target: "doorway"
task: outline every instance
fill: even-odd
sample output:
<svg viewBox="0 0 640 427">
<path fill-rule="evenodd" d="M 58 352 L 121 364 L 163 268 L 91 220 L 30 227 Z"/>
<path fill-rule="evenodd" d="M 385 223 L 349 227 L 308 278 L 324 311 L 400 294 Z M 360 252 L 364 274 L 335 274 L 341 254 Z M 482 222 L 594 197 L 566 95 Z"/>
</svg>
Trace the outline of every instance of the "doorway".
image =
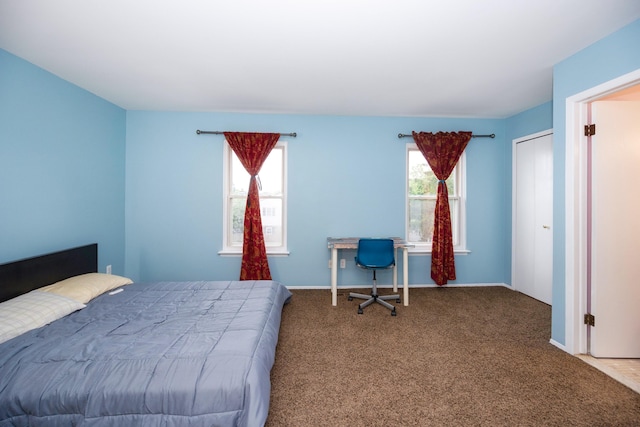
<svg viewBox="0 0 640 427">
<path fill-rule="evenodd" d="M 587 240 L 587 165 L 588 155 L 584 125 L 589 122 L 589 104 L 596 100 L 640 84 L 640 69 L 570 97 L 566 101 L 566 143 L 565 166 L 565 328 L 565 342 L 564 349 L 571 354 L 586 354 L 588 350 L 586 328 L 584 324 L 584 315 L 587 311 Z"/>
<path fill-rule="evenodd" d="M 587 139 L 583 132 L 584 125 L 590 122 L 590 108 L 592 103 L 599 100 L 640 100 L 640 69 L 590 89 L 568 98 L 566 102 L 565 213 L 565 286 L 565 322 L 566 340 L 564 348 L 569 353 L 578 355 L 582 358 L 590 358 L 595 366 L 607 373 L 607 359 L 596 359 L 587 355 L 590 351 L 588 330 L 584 323 L 584 314 L 589 312 L 587 302 L 591 291 L 587 287 L 590 272 L 588 266 L 588 256 L 590 252 L 587 239 L 590 224 L 587 212 L 589 190 L 588 185 L 589 157 Z M 637 359 L 626 359 L 630 362 L 639 363 Z"/>
</svg>

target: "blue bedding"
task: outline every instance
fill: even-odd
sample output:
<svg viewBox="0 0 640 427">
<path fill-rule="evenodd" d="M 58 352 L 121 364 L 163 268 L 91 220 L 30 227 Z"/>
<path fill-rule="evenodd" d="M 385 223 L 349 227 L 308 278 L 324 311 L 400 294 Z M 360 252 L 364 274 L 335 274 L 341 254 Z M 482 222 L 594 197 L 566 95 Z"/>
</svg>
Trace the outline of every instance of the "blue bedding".
<svg viewBox="0 0 640 427">
<path fill-rule="evenodd" d="M 0 344 L 0 426 L 263 426 L 268 413 L 270 393 L 270 371 L 273 366 L 283 304 L 292 296 L 282 284 L 270 281 L 238 281 L 234 282 L 162 282 L 150 284 L 138 283 L 126 286 L 117 295 L 103 294 L 89 303 L 87 307 L 41 328 L 29 332 Z"/>
</svg>

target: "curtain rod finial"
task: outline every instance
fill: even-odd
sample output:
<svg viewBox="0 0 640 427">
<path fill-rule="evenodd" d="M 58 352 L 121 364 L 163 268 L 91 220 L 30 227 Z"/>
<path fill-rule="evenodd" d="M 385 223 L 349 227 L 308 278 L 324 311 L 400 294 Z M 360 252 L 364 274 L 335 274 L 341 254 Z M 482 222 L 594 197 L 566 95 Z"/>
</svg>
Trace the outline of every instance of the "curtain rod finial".
<svg viewBox="0 0 640 427">
<path fill-rule="evenodd" d="M 196 131 L 196 135 L 197 133 L 198 135 L 202 133 L 201 132 L 198 128 Z"/>
</svg>

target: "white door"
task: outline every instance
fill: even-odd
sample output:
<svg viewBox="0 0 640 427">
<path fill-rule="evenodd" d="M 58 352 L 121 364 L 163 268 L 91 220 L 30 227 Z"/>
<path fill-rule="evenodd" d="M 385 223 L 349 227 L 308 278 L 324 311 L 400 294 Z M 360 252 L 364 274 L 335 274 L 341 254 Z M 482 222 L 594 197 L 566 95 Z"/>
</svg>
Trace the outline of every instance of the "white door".
<svg viewBox="0 0 640 427">
<path fill-rule="evenodd" d="M 591 221 L 591 312 L 595 317 L 595 325 L 590 332 L 590 354 L 595 357 L 622 358 L 640 358 L 640 259 L 638 252 L 640 235 L 640 102 L 630 101 L 598 101 L 591 104 L 592 122 L 596 124 L 596 134 L 592 136 Z"/>
<path fill-rule="evenodd" d="M 552 273 L 553 251 L 552 231 L 553 201 L 553 155 L 552 134 L 548 132 L 514 140 L 514 222 L 513 277 L 512 281 L 515 289 L 550 305 L 552 298 Z"/>
</svg>

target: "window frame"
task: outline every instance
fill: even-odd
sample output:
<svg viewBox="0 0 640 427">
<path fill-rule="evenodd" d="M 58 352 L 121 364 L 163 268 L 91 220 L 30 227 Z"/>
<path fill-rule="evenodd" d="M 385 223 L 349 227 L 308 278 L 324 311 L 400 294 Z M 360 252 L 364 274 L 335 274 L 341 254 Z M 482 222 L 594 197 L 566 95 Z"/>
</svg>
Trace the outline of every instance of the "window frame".
<svg viewBox="0 0 640 427">
<path fill-rule="evenodd" d="M 223 158 L 223 219 L 222 248 L 218 253 L 224 256 L 237 256 L 242 255 L 243 248 L 242 245 L 232 245 L 230 241 L 231 237 L 229 228 L 232 221 L 231 205 L 231 201 L 233 197 L 231 193 L 232 177 L 232 159 L 235 154 L 226 140 L 224 141 Z M 260 197 L 260 200 L 273 198 L 282 200 L 282 245 L 278 246 L 269 246 L 265 244 L 267 255 L 276 256 L 284 256 L 289 255 L 287 235 L 287 178 L 288 168 L 287 141 L 279 140 L 274 147 L 274 149 L 281 149 L 283 158 L 282 161 L 282 196 L 272 196 Z M 263 205 L 261 202 L 261 214 L 262 216 Z"/>
<path fill-rule="evenodd" d="M 452 232 L 457 226 L 458 236 L 458 242 L 454 246 L 454 253 L 461 254 L 470 253 L 467 248 L 466 231 L 466 202 L 467 198 L 466 193 L 467 189 L 466 176 L 466 153 L 463 152 L 452 174 L 457 174 L 456 179 L 456 184 L 458 188 L 458 194 L 454 196 L 449 196 L 450 201 L 453 199 L 458 199 L 458 212 L 457 221 L 452 220 Z M 409 253 L 421 253 L 430 254 L 432 251 L 432 243 L 417 242 L 409 240 L 410 232 L 409 234 L 410 218 L 409 220 L 410 208 L 409 203 L 412 199 L 409 194 L 409 175 L 410 171 L 409 162 L 409 156 L 411 151 L 416 151 L 422 155 L 415 142 L 406 143 L 405 166 L 405 235 L 408 243 L 414 246 L 409 248 Z"/>
</svg>

